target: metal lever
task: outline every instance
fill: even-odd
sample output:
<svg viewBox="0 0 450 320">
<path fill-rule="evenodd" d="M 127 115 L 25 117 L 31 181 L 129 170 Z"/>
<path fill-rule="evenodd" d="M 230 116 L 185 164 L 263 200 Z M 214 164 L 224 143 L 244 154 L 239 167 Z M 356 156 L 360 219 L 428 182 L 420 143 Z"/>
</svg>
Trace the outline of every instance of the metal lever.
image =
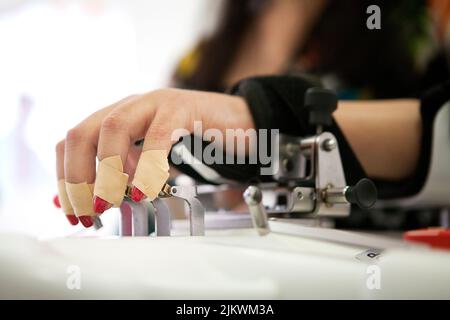
<svg viewBox="0 0 450 320">
<path fill-rule="evenodd" d="M 309 123 L 316 126 L 317 130 L 317 134 L 322 133 L 323 127 L 325 125 L 331 125 L 332 121 L 332 117 L 331 114 L 336 110 L 337 106 L 337 96 L 333 91 L 326 89 L 318 87 L 314 87 L 308 89 L 305 94 L 305 99 L 304 104 L 306 108 L 310 110 L 309 119 Z"/>
<path fill-rule="evenodd" d="M 171 217 L 170 212 L 168 207 L 164 201 L 156 197 L 152 202 L 154 209 L 155 222 L 156 236 L 171 236 Z"/>
<path fill-rule="evenodd" d="M 149 234 L 148 226 L 149 216 L 149 206 L 145 203 L 136 203 L 129 201 L 123 201 L 120 207 L 121 216 L 120 225 L 120 236 L 148 236 Z M 154 207 L 150 207 L 151 210 Z"/>
<path fill-rule="evenodd" d="M 170 211 L 166 204 L 159 198 L 176 197 L 182 199 L 188 204 L 189 209 L 190 231 L 191 236 L 204 236 L 204 209 L 197 197 L 196 187 L 192 186 L 179 186 L 173 187 L 167 184 L 165 184 L 159 194 L 158 198 L 154 199 L 151 203 L 147 202 L 136 203 L 129 201 L 124 201 L 121 206 L 121 235 L 126 236 L 148 236 L 148 210 L 154 211 L 156 232 L 157 236 L 170 236 L 171 222 Z M 128 186 L 126 192 L 126 197 L 129 197 L 130 189 Z"/>
<path fill-rule="evenodd" d="M 249 186 L 245 191 L 243 195 L 245 201 L 248 206 L 253 223 L 253 224 L 259 235 L 265 235 L 270 232 L 267 215 L 266 211 L 262 204 L 262 192 L 258 187 L 254 186 Z"/>
<path fill-rule="evenodd" d="M 172 186 L 166 184 L 161 191 L 159 196 L 163 198 L 171 196 L 179 198 L 184 200 L 188 205 L 189 209 L 190 231 L 190 236 L 202 236 L 205 234 L 204 219 L 205 211 L 203 206 L 200 201 L 196 198 L 197 194 L 196 186 Z"/>
<path fill-rule="evenodd" d="M 146 202 L 135 203 L 130 201 L 124 201 L 120 208 L 121 213 L 120 228 L 120 236 L 148 236 L 150 231 L 148 230 L 150 214 L 149 213 L 153 212 L 155 218 L 156 236 L 170 236 L 171 223 L 170 212 L 166 204 L 160 199 L 156 198 L 153 202 L 144 201 Z"/>
</svg>

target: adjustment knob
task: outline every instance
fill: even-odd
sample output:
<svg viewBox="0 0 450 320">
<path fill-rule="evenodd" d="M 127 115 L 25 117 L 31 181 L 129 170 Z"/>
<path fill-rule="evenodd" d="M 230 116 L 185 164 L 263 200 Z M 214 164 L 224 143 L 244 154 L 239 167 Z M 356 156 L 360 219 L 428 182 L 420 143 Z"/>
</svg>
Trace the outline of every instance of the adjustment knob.
<svg viewBox="0 0 450 320">
<path fill-rule="evenodd" d="M 377 190 L 375 184 L 370 180 L 366 178 L 362 178 L 355 186 L 351 186 L 345 189 L 345 197 L 348 202 L 353 204 L 357 204 L 360 208 L 364 209 L 368 209 L 372 207 L 375 203 L 377 199 Z"/>
<path fill-rule="evenodd" d="M 305 94 L 305 101 L 304 105 L 310 111 L 309 118 L 309 123 L 316 126 L 331 125 L 332 121 L 332 117 L 331 115 L 336 109 L 338 100 L 336 95 L 333 91 L 326 89 L 318 87 L 314 87 L 308 89 Z"/>
</svg>

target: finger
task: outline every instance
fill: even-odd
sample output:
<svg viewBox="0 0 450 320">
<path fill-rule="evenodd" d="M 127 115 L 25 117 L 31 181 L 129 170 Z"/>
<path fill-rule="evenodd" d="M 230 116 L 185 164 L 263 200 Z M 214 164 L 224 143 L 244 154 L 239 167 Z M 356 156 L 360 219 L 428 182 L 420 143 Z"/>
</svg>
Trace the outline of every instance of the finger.
<svg viewBox="0 0 450 320">
<path fill-rule="evenodd" d="M 96 154 L 99 127 L 102 119 L 115 106 L 111 106 L 96 112 L 67 133 L 65 141 L 64 160 L 64 168 L 65 186 L 68 198 L 73 209 L 74 213 L 85 227 L 89 227 L 93 225 L 93 217 L 95 214 L 92 208 L 93 192 L 93 184 L 95 180 Z"/>
<path fill-rule="evenodd" d="M 95 157 L 96 153 L 95 142 L 95 138 L 93 134 L 89 135 L 87 131 L 83 131 L 81 127 L 72 129 L 68 134 L 66 138 L 65 159 L 65 163 L 64 170 L 66 179 L 65 184 L 66 191 L 74 212 L 84 226 L 89 227 L 93 225 L 93 219 L 94 213 L 92 209 L 92 190 L 91 186 L 95 179 Z"/>
<path fill-rule="evenodd" d="M 57 195 L 54 200 L 56 206 L 57 203 L 66 216 L 66 217 L 71 225 L 77 225 L 79 221 L 74 212 L 67 194 L 65 186 L 64 171 L 64 160 L 65 140 L 59 142 L 56 146 L 56 168 L 58 184 L 58 197 Z"/>
<path fill-rule="evenodd" d="M 156 198 L 169 177 L 169 166 L 167 157 L 173 143 L 172 134 L 178 129 L 184 129 L 187 131 L 191 121 L 190 116 L 185 110 L 180 108 L 175 114 L 173 111 L 176 106 L 160 106 L 145 136 L 143 150 L 140 156 L 132 184 L 131 197 L 133 201 L 138 202 L 147 197 L 151 200 Z"/>
<path fill-rule="evenodd" d="M 125 163 L 123 166 L 123 171 L 127 173 L 128 175 L 127 179 L 124 178 L 124 182 L 128 182 L 128 181 L 133 179 L 136 166 L 137 166 L 137 162 L 142 149 L 141 145 L 136 145 L 136 143 L 132 143 Z M 99 195 L 99 196 L 94 195 L 94 210 L 97 214 L 101 214 L 105 211 L 111 208 L 114 205 L 100 197 L 101 190 L 100 192 L 99 189 L 100 183 L 97 183 L 97 191 L 94 190 L 94 194 L 96 191 Z M 120 165 L 113 166 L 118 168 L 119 172 L 121 167 Z M 102 161 L 102 165 L 105 165 L 106 161 Z M 112 187 L 111 183 L 108 183 L 108 187 Z M 99 181 L 105 180 L 102 177 Z M 103 169 L 99 171 L 105 173 Z M 121 188 L 119 186 L 119 191 Z M 122 197 L 122 194 L 119 196 Z M 98 180 L 98 174 L 97 177 Z"/>
<path fill-rule="evenodd" d="M 119 207 L 123 199 L 129 175 L 124 172 L 124 166 L 130 151 L 130 143 L 144 136 L 149 123 L 153 117 L 155 108 L 151 97 L 140 95 L 118 106 L 109 114 L 103 120 L 100 129 L 98 144 L 97 155 L 99 162 L 95 184 L 94 193 L 94 212 L 101 213 L 113 206 Z"/>
</svg>

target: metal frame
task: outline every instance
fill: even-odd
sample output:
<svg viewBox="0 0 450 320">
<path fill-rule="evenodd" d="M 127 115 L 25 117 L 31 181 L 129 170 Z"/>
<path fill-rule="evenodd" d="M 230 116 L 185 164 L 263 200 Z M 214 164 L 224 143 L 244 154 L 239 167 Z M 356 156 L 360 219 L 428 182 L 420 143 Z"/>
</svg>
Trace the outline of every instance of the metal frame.
<svg viewBox="0 0 450 320">
<path fill-rule="evenodd" d="M 130 200 L 124 201 L 120 208 L 121 215 L 120 232 L 120 236 L 149 236 L 149 230 L 148 228 L 150 216 L 154 216 L 156 233 L 157 236 L 171 236 L 171 217 L 169 209 L 163 198 L 174 197 L 184 200 L 188 206 L 190 226 L 190 236 L 204 236 L 204 215 L 205 211 L 201 203 L 197 198 L 197 191 L 195 186 L 172 186 L 165 184 L 158 197 L 151 202 L 147 201 L 143 201 L 139 203 L 135 203 Z M 128 187 L 126 193 L 128 198 L 130 191 Z"/>
</svg>

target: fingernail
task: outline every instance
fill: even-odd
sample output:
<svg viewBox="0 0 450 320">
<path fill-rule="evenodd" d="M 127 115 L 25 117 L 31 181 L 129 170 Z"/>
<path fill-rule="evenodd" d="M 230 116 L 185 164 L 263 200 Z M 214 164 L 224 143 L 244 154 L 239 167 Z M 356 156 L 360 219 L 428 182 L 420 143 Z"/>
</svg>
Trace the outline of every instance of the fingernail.
<svg viewBox="0 0 450 320">
<path fill-rule="evenodd" d="M 58 208 L 61 208 L 61 204 L 60 204 L 58 195 L 55 195 L 53 199 L 53 201 L 54 205 Z"/>
<path fill-rule="evenodd" d="M 131 199 L 135 202 L 139 202 L 146 197 L 144 193 L 137 188 L 138 187 L 133 186 L 132 190 L 131 191 L 131 196 L 130 194 Z"/>
<path fill-rule="evenodd" d="M 94 212 L 100 214 L 109 209 L 112 207 L 112 204 L 99 197 L 95 196 L 94 198 L 93 207 Z"/>
<path fill-rule="evenodd" d="M 71 225 L 73 225 L 73 226 L 78 224 L 79 220 L 78 219 L 75 215 L 66 215 L 67 218 Z"/>
<path fill-rule="evenodd" d="M 88 228 L 92 226 L 93 225 L 93 221 L 92 217 L 88 216 L 82 216 L 78 217 L 78 218 L 84 227 Z"/>
</svg>

